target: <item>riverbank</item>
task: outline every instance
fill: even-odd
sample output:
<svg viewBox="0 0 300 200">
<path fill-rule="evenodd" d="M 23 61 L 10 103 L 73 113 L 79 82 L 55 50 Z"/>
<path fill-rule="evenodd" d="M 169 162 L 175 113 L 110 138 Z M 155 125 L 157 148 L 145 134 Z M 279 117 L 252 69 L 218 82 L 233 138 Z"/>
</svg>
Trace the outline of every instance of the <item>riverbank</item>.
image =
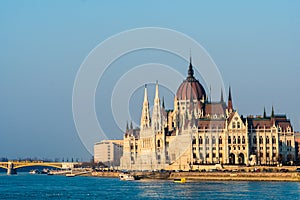
<svg viewBox="0 0 300 200">
<path fill-rule="evenodd" d="M 296 182 L 300 182 L 300 173 L 294 172 L 172 172 L 168 173 L 164 172 L 164 173 L 157 172 L 153 173 L 149 172 L 145 173 L 141 172 L 135 172 L 133 174 L 142 178 L 143 179 L 160 179 L 171 180 L 179 178 L 186 178 L 187 182 L 200 181 L 279 181 Z M 89 176 L 98 177 L 108 177 L 117 178 L 120 172 L 92 172 Z"/>
<path fill-rule="evenodd" d="M 229 172 L 206 172 L 202 173 L 188 172 L 181 172 L 179 173 L 171 173 L 169 179 L 182 178 L 186 178 L 188 182 L 189 181 L 281 181 L 296 182 L 300 182 L 300 173 L 292 172 L 280 173 L 282 172 L 235 172 L 237 173 Z"/>
</svg>

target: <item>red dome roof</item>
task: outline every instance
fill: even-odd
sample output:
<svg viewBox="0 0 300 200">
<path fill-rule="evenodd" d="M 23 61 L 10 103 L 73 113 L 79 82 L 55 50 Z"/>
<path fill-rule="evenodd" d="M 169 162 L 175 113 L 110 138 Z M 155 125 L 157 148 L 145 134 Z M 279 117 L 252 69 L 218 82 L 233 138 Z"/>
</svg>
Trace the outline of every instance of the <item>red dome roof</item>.
<svg viewBox="0 0 300 200">
<path fill-rule="evenodd" d="M 199 82 L 198 80 L 194 78 L 193 74 L 194 74 L 193 68 L 191 62 L 189 68 L 188 72 L 188 76 L 179 87 L 177 91 L 177 99 L 180 100 L 198 100 L 202 99 L 202 97 L 206 98 L 206 93 L 203 87 Z"/>
</svg>

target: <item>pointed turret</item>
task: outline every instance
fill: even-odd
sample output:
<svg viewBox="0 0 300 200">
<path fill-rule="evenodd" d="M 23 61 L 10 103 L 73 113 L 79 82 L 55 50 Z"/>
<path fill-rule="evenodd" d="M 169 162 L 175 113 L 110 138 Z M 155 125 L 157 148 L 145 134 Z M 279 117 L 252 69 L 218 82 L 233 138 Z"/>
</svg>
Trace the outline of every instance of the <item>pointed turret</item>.
<svg viewBox="0 0 300 200">
<path fill-rule="evenodd" d="M 152 128 L 156 131 L 161 130 L 162 124 L 161 109 L 160 104 L 159 93 L 158 82 L 156 82 L 156 88 L 154 102 L 152 116 Z"/>
<path fill-rule="evenodd" d="M 221 90 L 221 94 L 220 101 L 221 103 L 224 102 L 223 91 L 222 87 Z"/>
<path fill-rule="evenodd" d="M 209 88 L 209 92 L 210 100 L 209 98 L 211 104 L 212 100 L 212 91 L 211 84 Z"/>
<path fill-rule="evenodd" d="M 268 117 L 266 115 L 266 110 L 264 106 L 264 110 L 263 117 L 264 118 Z"/>
<path fill-rule="evenodd" d="M 148 128 L 150 127 L 150 117 L 149 106 L 147 90 L 147 85 L 145 85 L 144 95 L 144 99 L 142 111 L 141 120 L 141 129 Z"/>
<path fill-rule="evenodd" d="M 131 120 L 130 126 L 130 130 L 133 130 L 133 124 Z"/>
<path fill-rule="evenodd" d="M 163 96 L 162 103 L 162 108 L 165 109 L 164 97 Z"/>
<path fill-rule="evenodd" d="M 229 90 L 228 103 L 228 111 L 231 112 L 233 111 L 232 99 L 231 92 L 231 88 L 229 85 Z"/>
<path fill-rule="evenodd" d="M 147 88 L 147 84 L 145 84 L 144 91 L 144 103 L 147 102 L 148 102 L 148 95 Z"/>
<path fill-rule="evenodd" d="M 127 120 L 126 127 L 126 132 L 130 131 L 129 130 L 129 127 L 128 122 Z"/>
<path fill-rule="evenodd" d="M 191 80 L 195 79 L 194 76 L 194 72 L 192 64 L 192 59 L 190 55 L 190 61 L 189 65 L 188 74 L 187 80 L 191 79 Z"/>
<path fill-rule="evenodd" d="M 271 121 L 273 125 L 274 127 L 275 125 L 275 120 L 276 122 L 275 117 L 274 108 L 272 104 L 271 118 Z"/>
<path fill-rule="evenodd" d="M 158 85 L 158 81 L 156 81 L 156 85 L 155 96 L 155 100 L 158 101 L 159 101 L 159 96 Z M 155 101 L 154 103 L 156 103 Z"/>
<path fill-rule="evenodd" d="M 232 101 L 231 90 L 231 86 L 229 86 L 229 94 L 228 101 Z"/>
</svg>

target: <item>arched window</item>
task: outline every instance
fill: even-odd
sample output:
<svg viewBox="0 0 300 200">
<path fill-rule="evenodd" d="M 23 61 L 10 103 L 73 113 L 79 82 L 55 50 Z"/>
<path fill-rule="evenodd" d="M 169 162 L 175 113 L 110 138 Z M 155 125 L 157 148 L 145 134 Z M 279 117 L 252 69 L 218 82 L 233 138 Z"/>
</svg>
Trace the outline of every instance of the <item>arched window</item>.
<svg viewBox="0 0 300 200">
<path fill-rule="evenodd" d="M 256 136 L 254 136 L 253 139 L 253 144 L 256 144 L 257 142 Z"/>
<path fill-rule="evenodd" d="M 239 135 L 238 137 L 238 144 L 242 143 L 241 142 L 241 139 Z"/>
<path fill-rule="evenodd" d="M 243 136 L 242 139 L 242 144 L 245 144 L 245 136 Z"/>
<path fill-rule="evenodd" d="M 259 138 L 259 143 L 262 144 L 263 144 L 263 137 L 261 135 Z"/>
<path fill-rule="evenodd" d="M 222 137 L 220 135 L 219 140 L 219 144 L 222 144 Z"/>
<path fill-rule="evenodd" d="M 210 138 L 206 137 L 206 144 L 209 144 L 209 139 Z"/>
<path fill-rule="evenodd" d="M 236 144 L 236 138 L 237 137 L 233 136 L 233 144 Z"/>
<path fill-rule="evenodd" d="M 275 144 L 276 142 L 276 140 L 275 136 L 272 136 L 272 143 Z"/>
<path fill-rule="evenodd" d="M 200 144 L 203 144 L 203 141 L 202 136 L 200 136 L 199 141 Z"/>
<path fill-rule="evenodd" d="M 196 144 L 196 138 L 193 138 L 192 143 L 192 144 Z"/>
<path fill-rule="evenodd" d="M 215 136 L 213 136 L 212 140 L 212 144 L 215 144 L 216 142 Z"/>
<path fill-rule="evenodd" d="M 242 126 L 240 126 L 240 122 L 237 122 L 237 127 L 238 129 Z"/>
<path fill-rule="evenodd" d="M 161 143 L 159 139 L 157 142 L 157 147 L 160 147 L 161 145 Z"/>
<path fill-rule="evenodd" d="M 236 128 L 236 123 L 234 122 L 233 121 L 232 126 L 233 129 Z"/>
<path fill-rule="evenodd" d="M 231 136 L 228 136 L 228 144 L 231 144 Z"/>
<path fill-rule="evenodd" d="M 266 139 L 266 144 L 269 144 L 270 140 L 269 142 L 269 136 L 267 136 Z"/>
</svg>

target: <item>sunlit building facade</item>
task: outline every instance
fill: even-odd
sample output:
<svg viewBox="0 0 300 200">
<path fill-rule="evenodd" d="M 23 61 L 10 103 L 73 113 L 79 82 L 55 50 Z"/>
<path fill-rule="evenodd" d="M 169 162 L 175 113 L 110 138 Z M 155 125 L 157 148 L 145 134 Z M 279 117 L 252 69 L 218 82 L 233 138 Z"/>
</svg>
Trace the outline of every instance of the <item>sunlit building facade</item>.
<svg viewBox="0 0 300 200">
<path fill-rule="evenodd" d="M 220 93 L 220 101 L 216 102 L 209 102 L 205 89 L 194 76 L 192 62 L 188 68 L 188 76 L 181 84 L 178 89 L 174 101 L 174 110 L 166 110 L 164 106 L 164 102 L 160 102 L 158 82 L 156 86 L 153 109 L 151 115 L 148 101 L 147 86 L 145 86 L 144 97 L 142 108 L 141 120 L 139 129 L 127 128 L 123 141 L 124 142 L 123 155 L 121 159 L 121 168 L 125 169 L 144 170 L 167 169 L 175 169 L 188 170 L 204 164 L 229 164 L 252 165 L 274 165 L 282 163 L 291 162 L 295 161 L 295 146 L 294 131 L 290 122 L 285 115 L 275 115 L 273 107 L 272 112 L 268 117 L 265 111 L 262 116 L 253 116 L 243 117 L 233 108 L 232 96 L 230 87 L 227 103 L 224 99 L 222 90 Z"/>
<path fill-rule="evenodd" d="M 98 142 L 94 144 L 94 162 L 97 163 L 101 163 L 107 166 L 108 167 L 115 167 L 120 166 L 120 159 L 123 153 L 123 140 L 103 140 L 100 142 Z"/>
</svg>

